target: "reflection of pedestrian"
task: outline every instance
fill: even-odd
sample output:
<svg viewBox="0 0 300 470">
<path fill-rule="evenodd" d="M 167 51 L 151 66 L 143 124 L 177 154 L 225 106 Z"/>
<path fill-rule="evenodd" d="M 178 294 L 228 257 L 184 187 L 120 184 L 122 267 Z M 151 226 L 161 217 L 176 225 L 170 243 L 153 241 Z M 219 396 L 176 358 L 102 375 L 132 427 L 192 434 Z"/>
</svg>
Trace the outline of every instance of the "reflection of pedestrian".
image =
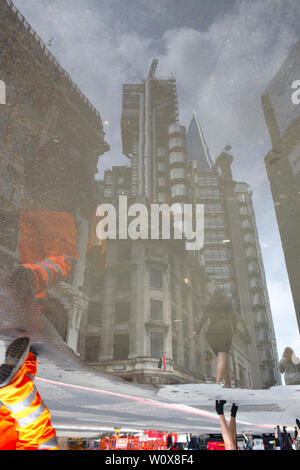
<svg viewBox="0 0 300 470">
<path fill-rule="evenodd" d="M 236 330 L 236 317 L 231 303 L 223 289 L 217 288 L 212 296 L 210 302 L 205 306 L 204 314 L 196 331 L 193 332 L 193 339 L 197 336 L 203 327 L 207 320 L 209 320 L 209 326 L 206 337 L 208 343 L 217 357 L 217 383 L 220 384 L 223 378 L 226 387 L 230 387 L 231 385 L 228 362 L 228 354 L 232 341 L 232 337 Z"/>
<path fill-rule="evenodd" d="M 245 442 L 245 450 L 253 450 L 253 449 L 254 444 L 252 435 L 250 432 L 248 436 L 245 436 L 247 435 L 243 433 L 243 435 Z"/>
<path fill-rule="evenodd" d="M 292 348 L 286 347 L 284 351 L 281 359 L 279 365 L 280 374 L 284 373 L 284 377 L 286 385 L 300 385 L 300 360 L 296 356 Z"/>
<path fill-rule="evenodd" d="M 279 426 L 277 426 L 277 432 L 280 448 L 282 450 L 293 450 L 292 448 L 292 444 L 290 435 L 286 432 L 286 426 L 283 426 L 283 431 L 282 433 Z"/>
<path fill-rule="evenodd" d="M 42 400 L 36 387 L 33 381 L 36 374 L 37 368 L 36 352 L 30 347 L 29 338 L 25 337 L 21 337 L 13 341 L 7 349 L 6 354 L 5 363 L 0 366 L 0 399 L 1 403 L 0 412 L 0 450 L 58 450 L 55 430 L 52 426 L 50 412 Z"/>
<path fill-rule="evenodd" d="M 300 450 L 300 423 L 299 419 L 296 419 L 297 429 L 296 427 L 297 433 L 298 434 L 296 434 L 294 442 L 295 450 Z"/>
<path fill-rule="evenodd" d="M 70 212 L 60 212 L 41 208 L 39 209 L 23 210 L 20 215 L 20 237 L 18 248 L 21 263 L 12 276 L 12 280 L 19 290 L 33 298 L 41 311 L 45 312 L 45 302 L 48 290 L 58 282 L 66 280 L 72 274 L 75 262 L 78 258 L 78 237 L 75 217 Z M 105 269 L 107 260 L 106 253 L 106 243 L 95 238 L 95 231 L 97 218 L 93 219 L 86 253 L 89 260 L 100 269 Z"/>
</svg>

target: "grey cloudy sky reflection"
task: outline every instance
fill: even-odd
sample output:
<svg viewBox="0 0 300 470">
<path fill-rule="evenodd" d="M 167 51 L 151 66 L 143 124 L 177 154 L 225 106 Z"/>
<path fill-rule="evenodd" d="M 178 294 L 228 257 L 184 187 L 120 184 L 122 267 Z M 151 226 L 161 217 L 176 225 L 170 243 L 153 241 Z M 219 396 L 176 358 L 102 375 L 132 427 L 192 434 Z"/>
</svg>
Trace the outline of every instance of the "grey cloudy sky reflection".
<svg viewBox="0 0 300 470">
<path fill-rule="evenodd" d="M 157 75 L 165 76 L 174 75 L 177 82 L 181 122 L 188 127 L 194 108 L 197 114 L 212 154 L 215 158 L 227 143 L 231 144 L 234 157 L 233 172 L 235 179 L 248 182 L 252 188 L 255 209 L 278 345 L 279 355 L 287 344 L 293 346 L 300 356 L 300 342 L 270 190 L 264 165 L 264 157 L 270 148 L 270 141 L 261 106 L 260 99 L 262 93 L 300 36 L 300 12 L 298 0 L 151 0 L 15 0 L 15 4 L 46 43 L 53 37 L 50 49 L 72 78 L 100 112 L 105 124 L 106 138 L 112 149 L 99 160 L 100 174 L 112 165 L 130 164 L 122 154 L 120 128 L 122 83 L 138 82 L 147 74 L 152 58 L 157 56 L 159 60 Z"/>
</svg>

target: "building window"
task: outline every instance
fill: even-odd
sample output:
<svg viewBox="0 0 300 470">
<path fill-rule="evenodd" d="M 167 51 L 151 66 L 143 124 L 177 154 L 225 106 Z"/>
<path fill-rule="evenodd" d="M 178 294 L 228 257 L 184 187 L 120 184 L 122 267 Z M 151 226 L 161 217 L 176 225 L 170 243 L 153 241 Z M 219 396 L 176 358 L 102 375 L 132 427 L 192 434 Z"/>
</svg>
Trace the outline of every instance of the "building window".
<svg viewBox="0 0 300 470">
<path fill-rule="evenodd" d="M 117 273 L 117 290 L 120 291 L 130 291 L 131 289 L 131 274 L 132 273 L 128 272 Z"/>
<path fill-rule="evenodd" d="M 223 232 L 212 232 L 205 230 L 204 244 L 221 244 L 225 238 L 225 233 Z"/>
<path fill-rule="evenodd" d="M 151 307 L 150 311 L 151 319 L 156 320 L 162 320 L 163 314 L 163 302 L 159 300 L 153 299 L 151 299 Z"/>
<path fill-rule="evenodd" d="M 131 247 L 127 245 L 118 248 L 118 260 L 119 262 L 130 261 L 131 259 Z"/>
<path fill-rule="evenodd" d="M 262 306 L 264 305 L 264 301 L 263 296 L 259 294 L 255 294 L 252 299 L 252 303 L 254 307 L 257 306 Z"/>
<path fill-rule="evenodd" d="M 205 204 L 204 207 L 204 213 L 207 214 L 215 214 L 222 213 L 223 211 L 222 205 L 220 204 Z"/>
<path fill-rule="evenodd" d="M 218 180 L 216 176 L 200 176 L 199 174 L 198 179 L 198 181 L 199 185 L 204 186 L 214 186 L 218 185 Z"/>
<path fill-rule="evenodd" d="M 163 278 L 162 271 L 157 269 L 151 269 L 150 272 L 150 284 L 151 288 L 158 289 L 162 289 L 163 285 Z"/>
<path fill-rule="evenodd" d="M 243 215 L 248 215 L 248 212 L 247 207 L 243 206 L 241 206 L 240 209 L 240 214 Z"/>
<path fill-rule="evenodd" d="M 254 239 L 253 235 L 249 233 L 246 233 L 243 238 L 244 238 L 244 242 L 247 243 L 254 243 L 255 240 Z"/>
<path fill-rule="evenodd" d="M 89 293 L 89 295 L 94 296 L 98 296 L 102 295 L 103 291 L 103 278 L 102 278 L 98 276 L 86 276 L 86 281 L 85 279 L 86 285 L 86 287 Z"/>
<path fill-rule="evenodd" d="M 216 189 L 217 190 L 209 189 L 204 189 L 206 190 L 201 190 L 199 191 L 199 195 L 200 199 L 206 200 L 209 199 L 213 199 L 217 200 L 220 199 L 220 191 Z"/>
<path fill-rule="evenodd" d="M 205 224 L 206 228 L 220 228 L 224 226 L 224 221 L 223 217 L 219 217 L 221 216 L 217 217 L 211 217 L 205 218 Z"/>
<path fill-rule="evenodd" d="M 212 260 L 224 260 L 224 261 L 228 260 L 228 253 L 226 249 L 217 249 L 213 250 L 205 250 L 205 260 L 211 261 Z"/>
<path fill-rule="evenodd" d="M 197 302 L 193 302 L 193 314 L 194 318 L 198 318 L 199 314 L 199 308 Z"/>
<path fill-rule="evenodd" d="M 110 188 L 105 188 L 104 191 L 104 197 L 107 198 L 112 197 L 112 189 Z"/>
<path fill-rule="evenodd" d="M 241 227 L 245 229 L 247 228 L 251 228 L 251 225 L 249 221 L 250 220 L 244 219 L 241 224 L 243 226 Z"/>
<path fill-rule="evenodd" d="M 262 286 L 260 280 L 256 279 L 257 278 L 253 278 L 251 279 L 250 280 L 250 287 L 253 288 L 262 288 Z"/>
<path fill-rule="evenodd" d="M 163 177 L 159 177 L 158 180 L 158 186 L 163 187 L 167 186 L 168 183 L 167 178 Z"/>
<path fill-rule="evenodd" d="M 189 337 L 188 319 L 186 318 L 184 318 L 183 321 L 183 333 L 184 337 L 187 337 L 185 338 Z"/>
<path fill-rule="evenodd" d="M 98 361 L 98 357 L 100 346 L 100 338 L 97 336 L 91 336 L 86 338 L 85 347 L 85 360 L 88 362 L 96 362 Z"/>
<path fill-rule="evenodd" d="M 247 248 L 246 251 L 246 257 L 249 257 L 256 258 L 257 254 L 256 249 L 255 251 L 254 247 L 251 246 Z"/>
<path fill-rule="evenodd" d="M 174 364 L 178 364 L 178 353 L 177 351 L 178 345 L 177 341 L 173 341 L 172 344 L 172 350 L 173 360 Z"/>
<path fill-rule="evenodd" d="M 106 174 L 105 177 L 105 184 L 112 184 L 112 175 L 108 174 Z"/>
<path fill-rule="evenodd" d="M 163 333 L 159 332 L 150 332 L 150 354 L 152 358 L 156 358 L 159 359 L 163 354 L 163 342 L 164 336 L 163 338 Z"/>
<path fill-rule="evenodd" d="M 202 358 L 200 353 L 196 353 L 196 372 L 198 376 L 201 376 L 202 372 Z"/>
<path fill-rule="evenodd" d="M 250 274 L 253 273 L 258 273 L 258 267 L 257 263 L 253 261 L 254 262 L 249 263 L 248 267 L 248 271 Z"/>
<path fill-rule="evenodd" d="M 227 266 L 206 266 L 205 269 L 205 271 L 213 277 L 221 279 L 225 279 L 229 277 L 229 267 Z"/>
<path fill-rule="evenodd" d="M 183 184 L 176 184 L 171 187 L 171 197 L 173 198 L 177 196 L 186 196 L 187 192 L 187 189 L 185 185 Z"/>
<path fill-rule="evenodd" d="M 102 318 L 102 303 L 94 302 L 90 302 L 88 308 L 88 325 L 99 326 L 100 326 Z"/>
<path fill-rule="evenodd" d="M 177 162 L 181 163 L 185 161 L 185 157 L 184 153 L 180 152 L 173 152 L 173 150 L 170 154 L 170 164 L 177 163 Z"/>
<path fill-rule="evenodd" d="M 181 168 L 174 168 L 170 170 L 170 179 L 185 179 L 185 169 Z"/>
<path fill-rule="evenodd" d="M 118 188 L 116 192 L 117 197 L 118 196 L 121 196 L 128 195 L 128 190 L 127 192 L 126 188 Z"/>
<path fill-rule="evenodd" d="M 159 250 L 151 248 L 146 248 L 145 251 L 145 256 L 150 258 L 151 257 L 157 258 L 161 259 L 162 255 L 162 252 Z"/>
<path fill-rule="evenodd" d="M 189 371 L 191 367 L 190 366 L 190 352 L 189 350 L 185 350 L 184 353 L 184 362 L 185 368 L 188 372 Z"/>
<path fill-rule="evenodd" d="M 158 162 L 157 167 L 158 171 L 161 172 L 165 172 L 167 169 L 166 164 L 161 162 Z"/>
<path fill-rule="evenodd" d="M 181 292 L 182 299 L 182 303 L 183 307 L 188 307 L 188 291 L 186 287 L 182 287 Z"/>
<path fill-rule="evenodd" d="M 229 283 L 224 283 L 226 284 L 219 284 L 220 287 L 223 288 L 226 293 L 226 294 L 228 297 L 232 297 L 232 293 L 231 286 Z"/>
<path fill-rule="evenodd" d="M 174 255 L 170 254 L 168 260 L 169 258 L 169 263 L 171 271 L 174 271 L 175 267 L 175 260 Z"/>
<path fill-rule="evenodd" d="M 128 323 L 130 319 L 130 302 L 120 302 L 116 304 L 115 309 L 115 323 L 117 324 L 124 323 Z"/>
<path fill-rule="evenodd" d="M 113 353 L 113 359 L 116 360 L 124 360 L 128 359 L 129 351 L 129 334 L 116 334 L 115 336 L 114 334 Z"/>
</svg>

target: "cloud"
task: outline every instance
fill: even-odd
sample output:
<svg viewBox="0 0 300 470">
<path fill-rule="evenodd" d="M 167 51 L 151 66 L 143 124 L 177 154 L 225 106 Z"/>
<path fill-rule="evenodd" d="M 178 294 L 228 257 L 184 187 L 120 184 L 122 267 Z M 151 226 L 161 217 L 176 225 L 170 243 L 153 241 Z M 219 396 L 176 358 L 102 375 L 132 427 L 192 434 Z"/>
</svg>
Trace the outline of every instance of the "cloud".
<svg viewBox="0 0 300 470">
<path fill-rule="evenodd" d="M 174 72 L 178 85 L 182 118 L 186 123 L 190 119 L 191 109 L 196 108 L 206 133 L 208 142 L 214 154 L 220 151 L 230 139 L 236 152 L 251 150 L 251 146 L 259 144 L 267 141 L 266 128 L 260 102 L 260 96 L 269 81 L 278 69 L 290 48 L 297 39 L 296 27 L 290 27 L 291 17 L 295 15 L 300 19 L 300 15 L 295 1 L 277 2 L 267 1 L 242 2 L 238 11 L 219 19 L 205 32 L 195 31 L 186 28 L 166 32 L 163 38 L 166 44 L 166 54 L 162 56 L 160 68 L 164 74 Z"/>
<path fill-rule="evenodd" d="M 260 103 L 260 95 L 281 64 L 297 37 L 297 26 L 300 15 L 296 0 L 241 1 L 238 9 L 217 18 L 204 32 L 189 28 L 179 28 L 166 31 L 159 40 L 137 34 L 134 23 L 138 21 L 137 17 L 118 18 L 117 2 L 111 2 L 115 10 L 109 9 L 109 3 L 101 1 L 98 8 L 91 8 L 91 1 L 72 0 L 72 8 L 59 0 L 47 1 L 27 0 L 26 5 L 20 0 L 15 0 L 16 5 L 28 16 L 34 27 L 46 42 L 53 36 L 52 51 L 74 80 L 99 109 L 104 119 L 112 122 L 108 134 L 113 137 L 111 144 L 117 144 L 120 151 L 120 135 L 121 91 L 123 83 L 138 82 L 146 75 L 152 58 L 160 51 L 158 75 L 169 76 L 172 72 L 177 79 L 181 120 L 187 125 L 195 108 L 214 156 L 230 141 L 237 156 L 234 166 L 237 172 L 246 165 L 252 170 L 252 181 L 256 181 L 254 161 L 262 160 L 269 143 L 268 135 Z M 163 24 L 168 13 L 168 1 L 155 2 Z M 153 19 L 147 15 L 148 22 L 159 16 L 153 13 Z M 127 29 L 119 25 L 127 21 Z"/>
</svg>

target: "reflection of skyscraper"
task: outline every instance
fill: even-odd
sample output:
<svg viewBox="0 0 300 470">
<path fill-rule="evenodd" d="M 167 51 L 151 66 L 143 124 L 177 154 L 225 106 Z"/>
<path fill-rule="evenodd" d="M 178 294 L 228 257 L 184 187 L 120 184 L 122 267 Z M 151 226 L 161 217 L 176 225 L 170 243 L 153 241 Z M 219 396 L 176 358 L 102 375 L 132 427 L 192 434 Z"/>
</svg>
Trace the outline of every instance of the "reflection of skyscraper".
<svg viewBox="0 0 300 470">
<path fill-rule="evenodd" d="M 251 197 L 251 192 L 249 187 L 246 183 L 233 181 L 231 169 L 233 158 L 230 152 L 231 146 L 226 146 L 224 151 L 219 155 L 214 165 L 200 125 L 194 112 L 187 134 L 188 164 L 190 169 L 189 176 L 191 182 L 189 186 L 194 202 L 204 203 L 205 221 L 205 239 L 203 252 L 204 256 L 206 273 L 216 280 L 225 290 L 236 306 L 241 323 L 244 327 L 244 333 L 249 342 L 246 349 L 238 334 L 234 340 L 234 351 L 237 357 L 241 357 L 247 350 L 253 379 L 256 383 L 261 380 L 263 385 L 280 381 L 277 369 L 277 360 L 276 344 L 263 266 Z"/>
<path fill-rule="evenodd" d="M 300 40 L 285 60 L 280 69 L 268 85 L 262 96 L 262 104 L 272 143 L 272 148 L 265 158 L 265 164 L 270 184 L 286 263 L 298 324 L 300 331 L 300 291 L 299 286 L 300 276 L 299 272 L 300 260 L 300 141 L 300 104 L 293 104 L 292 95 L 295 90 L 292 87 L 293 82 L 300 79 Z"/>
<path fill-rule="evenodd" d="M 86 358 L 106 371 L 114 371 L 130 380 L 149 381 L 154 377 L 158 382 L 215 381 L 215 359 L 206 341 L 204 330 L 198 341 L 191 341 L 192 332 L 201 317 L 207 296 L 207 284 L 212 278 L 223 287 L 236 305 L 238 312 L 238 329 L 230 356 L 233 384 L 238 386 L 260 388 L 279 382 L 275 341 L 249 188 L 246 184 L 232 181 L 230 165 L 233 157 L 225 151 L 214 164 L 195 113 L 187 133 L 178 120 L 175 79 L 159 79 L 155 77 L 156 60 L 154 61 L 147 78 L 136 84 L 123 85 L 122 137 L 124 154 L 131 160 L 131 167 L 115 167 L 105 172 L 104 180 L 99 183 L 99 199 L 117 203 L 119 195 L 128 195 L 131 202 L 160 203 L 203 203 L 205 207 L 205 245 L 202 251 L 186 252 L 181 242 L 146 240 L 108 242 L 109 266 L 101 279 L 102 287 L 99 293 L 99 274 L 92 274 L 102 311 L 102 323 L 96 331 L 97 316 L 93 309 L 83 332 L 88 343 L 97 344 L 96 354 L 88 354 L 96 349 L 88 348 Z M 158 360 L 163 352 L 166 357 L 166 371 L 157 368 Z"/>
<path fill-rule="evenodd" d="M 205 172 L 210 171 L 213 165 L 213 162 L 200 125 L 195 112 L 194 111 L 193 116 L 188 129 L 187 136 L 187 146 L 188 158 L 197 162 L 197 170 Z"/>
</svg>

